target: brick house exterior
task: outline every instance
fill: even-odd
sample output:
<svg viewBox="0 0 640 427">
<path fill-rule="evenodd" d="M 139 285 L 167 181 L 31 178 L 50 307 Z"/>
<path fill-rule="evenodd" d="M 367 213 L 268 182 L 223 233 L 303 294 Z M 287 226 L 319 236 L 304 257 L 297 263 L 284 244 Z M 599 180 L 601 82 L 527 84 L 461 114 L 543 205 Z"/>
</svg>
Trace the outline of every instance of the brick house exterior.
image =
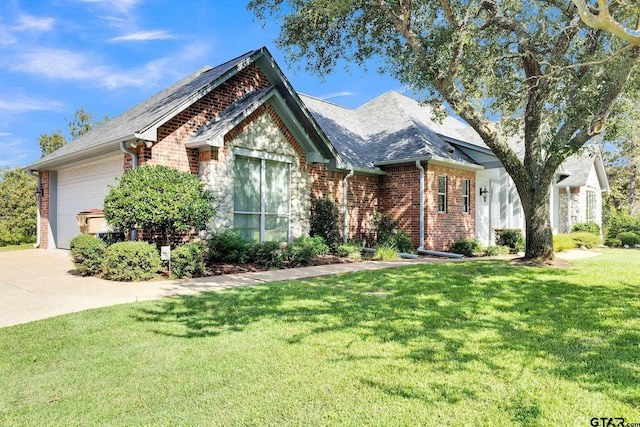
<svg viewBox="0 0 640 427">
<path fill-rule="evenodd" d="M 416 101 L 396 93 L 387 93 L 355 111 L 296 93 L 266 49 L 262 48 L 245 54 L 217 67 L 205 67 L 87 134 L 27 167 L 38 172 L 41 185 L 39 239 L 40 248 L 66 247 L 74 232 L 75 212 L 79 210 L 102 207 L 102 199 L 119 175 L 137 165 L 165 165 L 199 176 L 215 197 L 216 215 L 205 234 L 215 233 L 261 218 L 260 229 L 246 228 L 256 238 L 277 232 L 286 241 L 308 234 L 311 203 L 314 198 L 329 197 L 343 209 L 346 195 L 346 238 L 364 239 L 372 229 L 372 220 L 375 212 L 391 215 L 410 236 L 416 249 L 447 250 L 457 238 L 475 238 L 481 203 L 476 200 L 477 175 L 496 159 L 476 135 L 470 135 L 459 121 L 449 118 L 442 124 L 432 121 Z M 270 191 L 282 204 L 284 199 L 278 192 L 287 192 L 286 213 L 245 212 L 238 208 L 241 174 L 246 163 L 248 173 L 261 174 L 259 192 Z M 282 189 L 269 189 L 273 183 L 262 182 L 272 169 L 286 175 Z M 421 179 L 425 191 L 420 194 Z"/>
</svg>

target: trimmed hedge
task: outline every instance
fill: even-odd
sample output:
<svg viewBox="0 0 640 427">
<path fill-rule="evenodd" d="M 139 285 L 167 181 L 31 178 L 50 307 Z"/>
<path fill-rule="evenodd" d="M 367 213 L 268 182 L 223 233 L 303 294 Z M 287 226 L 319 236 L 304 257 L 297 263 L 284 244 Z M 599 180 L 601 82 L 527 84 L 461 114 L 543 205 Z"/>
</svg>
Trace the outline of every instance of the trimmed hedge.
<svg viewBox="0 0 640 427">
<path fill-rule="evenodd" d="M 174 276 L 179 278 L 186 277 L 200 277 L 204 275 L 205 271 L 205 261 L 206 249 L 203 243 L 197 242 L 189 242 L 171 251 L 171 272 Z"/>
<path fill-rule="evenodd" d="M 92 235 L 86 234 L 81 234 L 71 239 L 70 246 L 70 250 L 74 264 L 78 273 L 84 276 L 91 276 L 99 274 L 103 271 L 103 263 L 107 246 L 103 241 Z"/>
<path fill-rule="evenodd" d="M 482 247 L 480 243 L 476 240 L 469 240 L 465 238 L 460 238 L 451 246 L 450 251 L 454 253 L 463 255 L 467 257 L 471 257 L 475 255 L 473 253 L 482 252 Z"/>
<path fill-rule="evenodd" d="M 251 255 L 252 243 L 243 240 L 238 231 L 233 228 L 212 236 L 208 241 L 208 245 L 209 249 L 208 256 L 210 263 L 216 262 L 245 263 L 251 261 Z"/>
<path fill-rule="evenodd" d="M 149 280 L 155 277 L 158 272 L 161 268 L 161 260 L 156 246 L 145 242 L 119 242 L 108 247 L 105 253 L 104 268 L 105 277 L 110 280 L 123 281 L 128 281 Z"/>
<path fill-rule="evenodd" d="M 616 236 L 616 239 L 620 240 L 622 246 L 627 245 L 632 247 L 637 244 L 640 244 L 640 236 L 637 232 L 629 231 L 628 232 L 624 232 L 620 233 Z"/>
</svg>

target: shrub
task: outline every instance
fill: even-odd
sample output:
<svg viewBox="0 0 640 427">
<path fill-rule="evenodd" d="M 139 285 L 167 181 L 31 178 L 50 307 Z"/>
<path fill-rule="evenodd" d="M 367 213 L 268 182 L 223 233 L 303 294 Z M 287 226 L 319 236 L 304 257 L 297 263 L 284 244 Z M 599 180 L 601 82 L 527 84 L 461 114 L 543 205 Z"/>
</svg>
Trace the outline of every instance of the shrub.
<svg viewBox="0 0 640 427">
<path fill-rule="evenodd" d="M 553 242 L 554 252 L 560 252 L 564 250 L 572 249 L 577 247 L 577 244 L 570 234 L 559 234 L 553 236 Z"/>
<path fill-rule="evenodd" d="M 251 244 L 243 240 L 237 230 L 230 229 L 222 232 L 211 237 L 208 242 L 209 249 L 208 254 L 209 262 L 223 262 L 238 263 L 249 262 L 251 255 Z"/>
<path fill-rule="evenodd" d="M 205 271 L 205 264 L 204 260 L 206 252 L 204 244 L 197 242 L 190 242 L 171 251 L 171 270 L 173 275 L 179 278 L 184 277 L 199 277 L 203 275 Z"/>
<path fill-rule="evenodd" d="M 496 238 L 496 244 L 500 246 L 508 246 L 512 253 L 522 252 L 525 248 L 525 240 L 520 229 L 499 229 L 495 230 Z"/>
<path fill-rule="evenodd" d="M 607 233 L 606 237 L 612 238 L 616 238 L 620 233 L 627 232 L 640 231 L 640 217 L 634 217 L 625 212 L 613 214 L 608 224 Z"/>
<path fill-rule="evenodd" d="M 469 240 L 465 238 L 460 238 L 451 246 L 450 251 L 454 253 L 463 255 L 469 257 L 473 257 L 474 253 L 481 252 L 482 248 L 480 244 L 477 240 Z"/>
<path fill-rule="evenodd" d="M 78 273 L 84 276 L 93 276 L 101 273 L 103 269 L 102 265 L 104 261 L 106 246 L 104 242 L 92 235 L 82 234 L 71 239 L 70 244 L 70 250 L 74 264 Z"/>
<path fill-rule="evenodd" d="M 145 242 L 119 242 L 108 247 L 105 253 L 104 268 L 105 277 L 111 280 L 124 281 L 148 280 L 154 277 L 161 268 L 161 260 L 156 246 Z"/>
<path fill-rule="evenodd" d="M 604 241 L 604 244 L 609 247 L 621 247 L 622 245 L 622 241 L 614 237 L 606 237 Z"/>
<path fill-rule="evenodd" d="M 203 229 L 215 213 L 211 205 L 213 197 L 198 177 L 187 172 L 183 172 L 164 166 L 143 166 L 126 172 L 119 180 L 118 185 L 111 188 L 104 201 L 104 212 L 107 222 L 115 228 L 125 232 L 131 229 L 147 229 L 152 239 L 163 244 L 180 240 L 180 234 L 194 229 Z"/>
<path fill-rule="evenodd" d="M 600 227 L 599 225 L 595 223 L 586 222 L 584 223 L 580 223 L 574 224 L 571 230 L 572 234 L 574 232 L 587 232 L 595 235 L 600 236 Z"/>
<path fill-rule="evenodd" d="M 590 232 L 571 232 L 570 236 L 576 244 L 577 247 L 584 247 L 590 249 L 599 245 L 603 242 L 602 241 L 599 235 L 596 235 Z"/>
<path fill-rule="evenodd" d="M 412 252 L 414 248 L 408 233 L 406 231 L 399 228 L 399 222 L 389 215 L 385 215 L 375 211 L 373 222 L 375 238 L 370 238 L 370 243 L 377 247 L 381 245 L 392 247 L 394 247 L 397 252 Z"/>
<path fill-rule="evenodd" d="M 252 249 L 253 253 L 252 257 L 257 264 L 270 268 L 280 268 L 284 267 L 285 253 L 282 246 L 279 242 L 269 241 L 254 244 Z"/>
<path fill-rule="evenodd" d="M 330 251 L 329 247 L 321 236 L 317 236 L 313 237 L 301 237 L 293 241 L 293 245 L 299 245 L 310 246 L 313 252 L 313 256 L 320 255 L 327 255 Z"/>
<path fill-rule="evenodd" d="M 314 237 L 318 236 L 323 238 L 325 242 L 331 249 L 335 249 L 340 239 L 339 225 L 340 213 L 338 205 L 327 197 L 317 199 L 313 200 L 311 209 L 310 226 L 310 235 Z"/>
<path fill-rule="evenodd" d="M 349 258 L 349 259 L 358 261 L 362 259 L 362 251 L 363 245 L 358 243 L 346 243 L 337 247 L 337 252 L 338 256 L 343 257 Z"/>
<path fill-rule="evenodd" d="M 376 246 L 376 251 L 373 259 L 386 260 L 394 260 L 398 259 L 397 251 L 395 247 L 391 245 L 383 245 L 385 244 Z"/>
<path fill-rule="evenodd" d="M 621 241 L 621 245 L 627 245 L 632 247 L 636 244 L 640 244 L 640 236 L 636 233 L 629 231 L 628 232 L 624 232 L 620 233 L 616 236 L 617 239 Z"/>
<path fill-rule="evenodd" d="M 488 256 L 490 256 L 505 255 L 510 253 L 510 248 L 507 246 L 503 246 L 491 245 L 486 248 L 484 252 Z"/>
</svg>

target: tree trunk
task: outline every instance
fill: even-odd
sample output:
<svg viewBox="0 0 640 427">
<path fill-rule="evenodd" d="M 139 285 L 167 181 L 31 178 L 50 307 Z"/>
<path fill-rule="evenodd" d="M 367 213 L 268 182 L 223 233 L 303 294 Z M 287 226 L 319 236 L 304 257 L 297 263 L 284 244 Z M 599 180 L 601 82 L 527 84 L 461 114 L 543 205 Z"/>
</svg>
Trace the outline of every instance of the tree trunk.
<svg viewBox="0 0 640 427">
<path fill-rule="evenodd" d="M 525 259 L 551 260 L 554 258 L 553 243 L 553 235 L 550 218 L 550 187 L 545 185 L 540 188 L 520 193 L 521 200 L 526 223 L 526 242 Z"/>
</svg>

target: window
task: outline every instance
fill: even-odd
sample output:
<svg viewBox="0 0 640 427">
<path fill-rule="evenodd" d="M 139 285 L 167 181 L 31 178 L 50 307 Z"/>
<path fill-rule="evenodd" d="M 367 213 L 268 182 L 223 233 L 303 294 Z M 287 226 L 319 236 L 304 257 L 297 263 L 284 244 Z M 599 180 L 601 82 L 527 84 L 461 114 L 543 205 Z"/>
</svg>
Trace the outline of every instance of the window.
<svg viewBox="0 0 640 427">
<path fill-rule="evenodd" d="M 234 226 L 244 239 L 258 241 L 277 241 L 284 242 L 288 240 L 289 222 L 289 192 L 290 165 L 286 163 L 264 159 L 236 156 L 235 160 L 234 199 Z"/>
<path fill-rule="evenodd" d="M 470 207 L 470 180 L 466 179 L 462 179 L 462 212 L 465 213 L 469 213 Z"/>
<path fill-rule="evenodd" d="M 438 176 L 438 213 L 446 213 L 447 203 L 447 180 L 446 176 Z"/>
<path fill-rule="evenodd" d="M 595 222 L 596 202 L 596 195 L 595 191 L 587 190 L 586 193 L 586 211 L 585 216 L 586 222 Z"/>
</svg>

